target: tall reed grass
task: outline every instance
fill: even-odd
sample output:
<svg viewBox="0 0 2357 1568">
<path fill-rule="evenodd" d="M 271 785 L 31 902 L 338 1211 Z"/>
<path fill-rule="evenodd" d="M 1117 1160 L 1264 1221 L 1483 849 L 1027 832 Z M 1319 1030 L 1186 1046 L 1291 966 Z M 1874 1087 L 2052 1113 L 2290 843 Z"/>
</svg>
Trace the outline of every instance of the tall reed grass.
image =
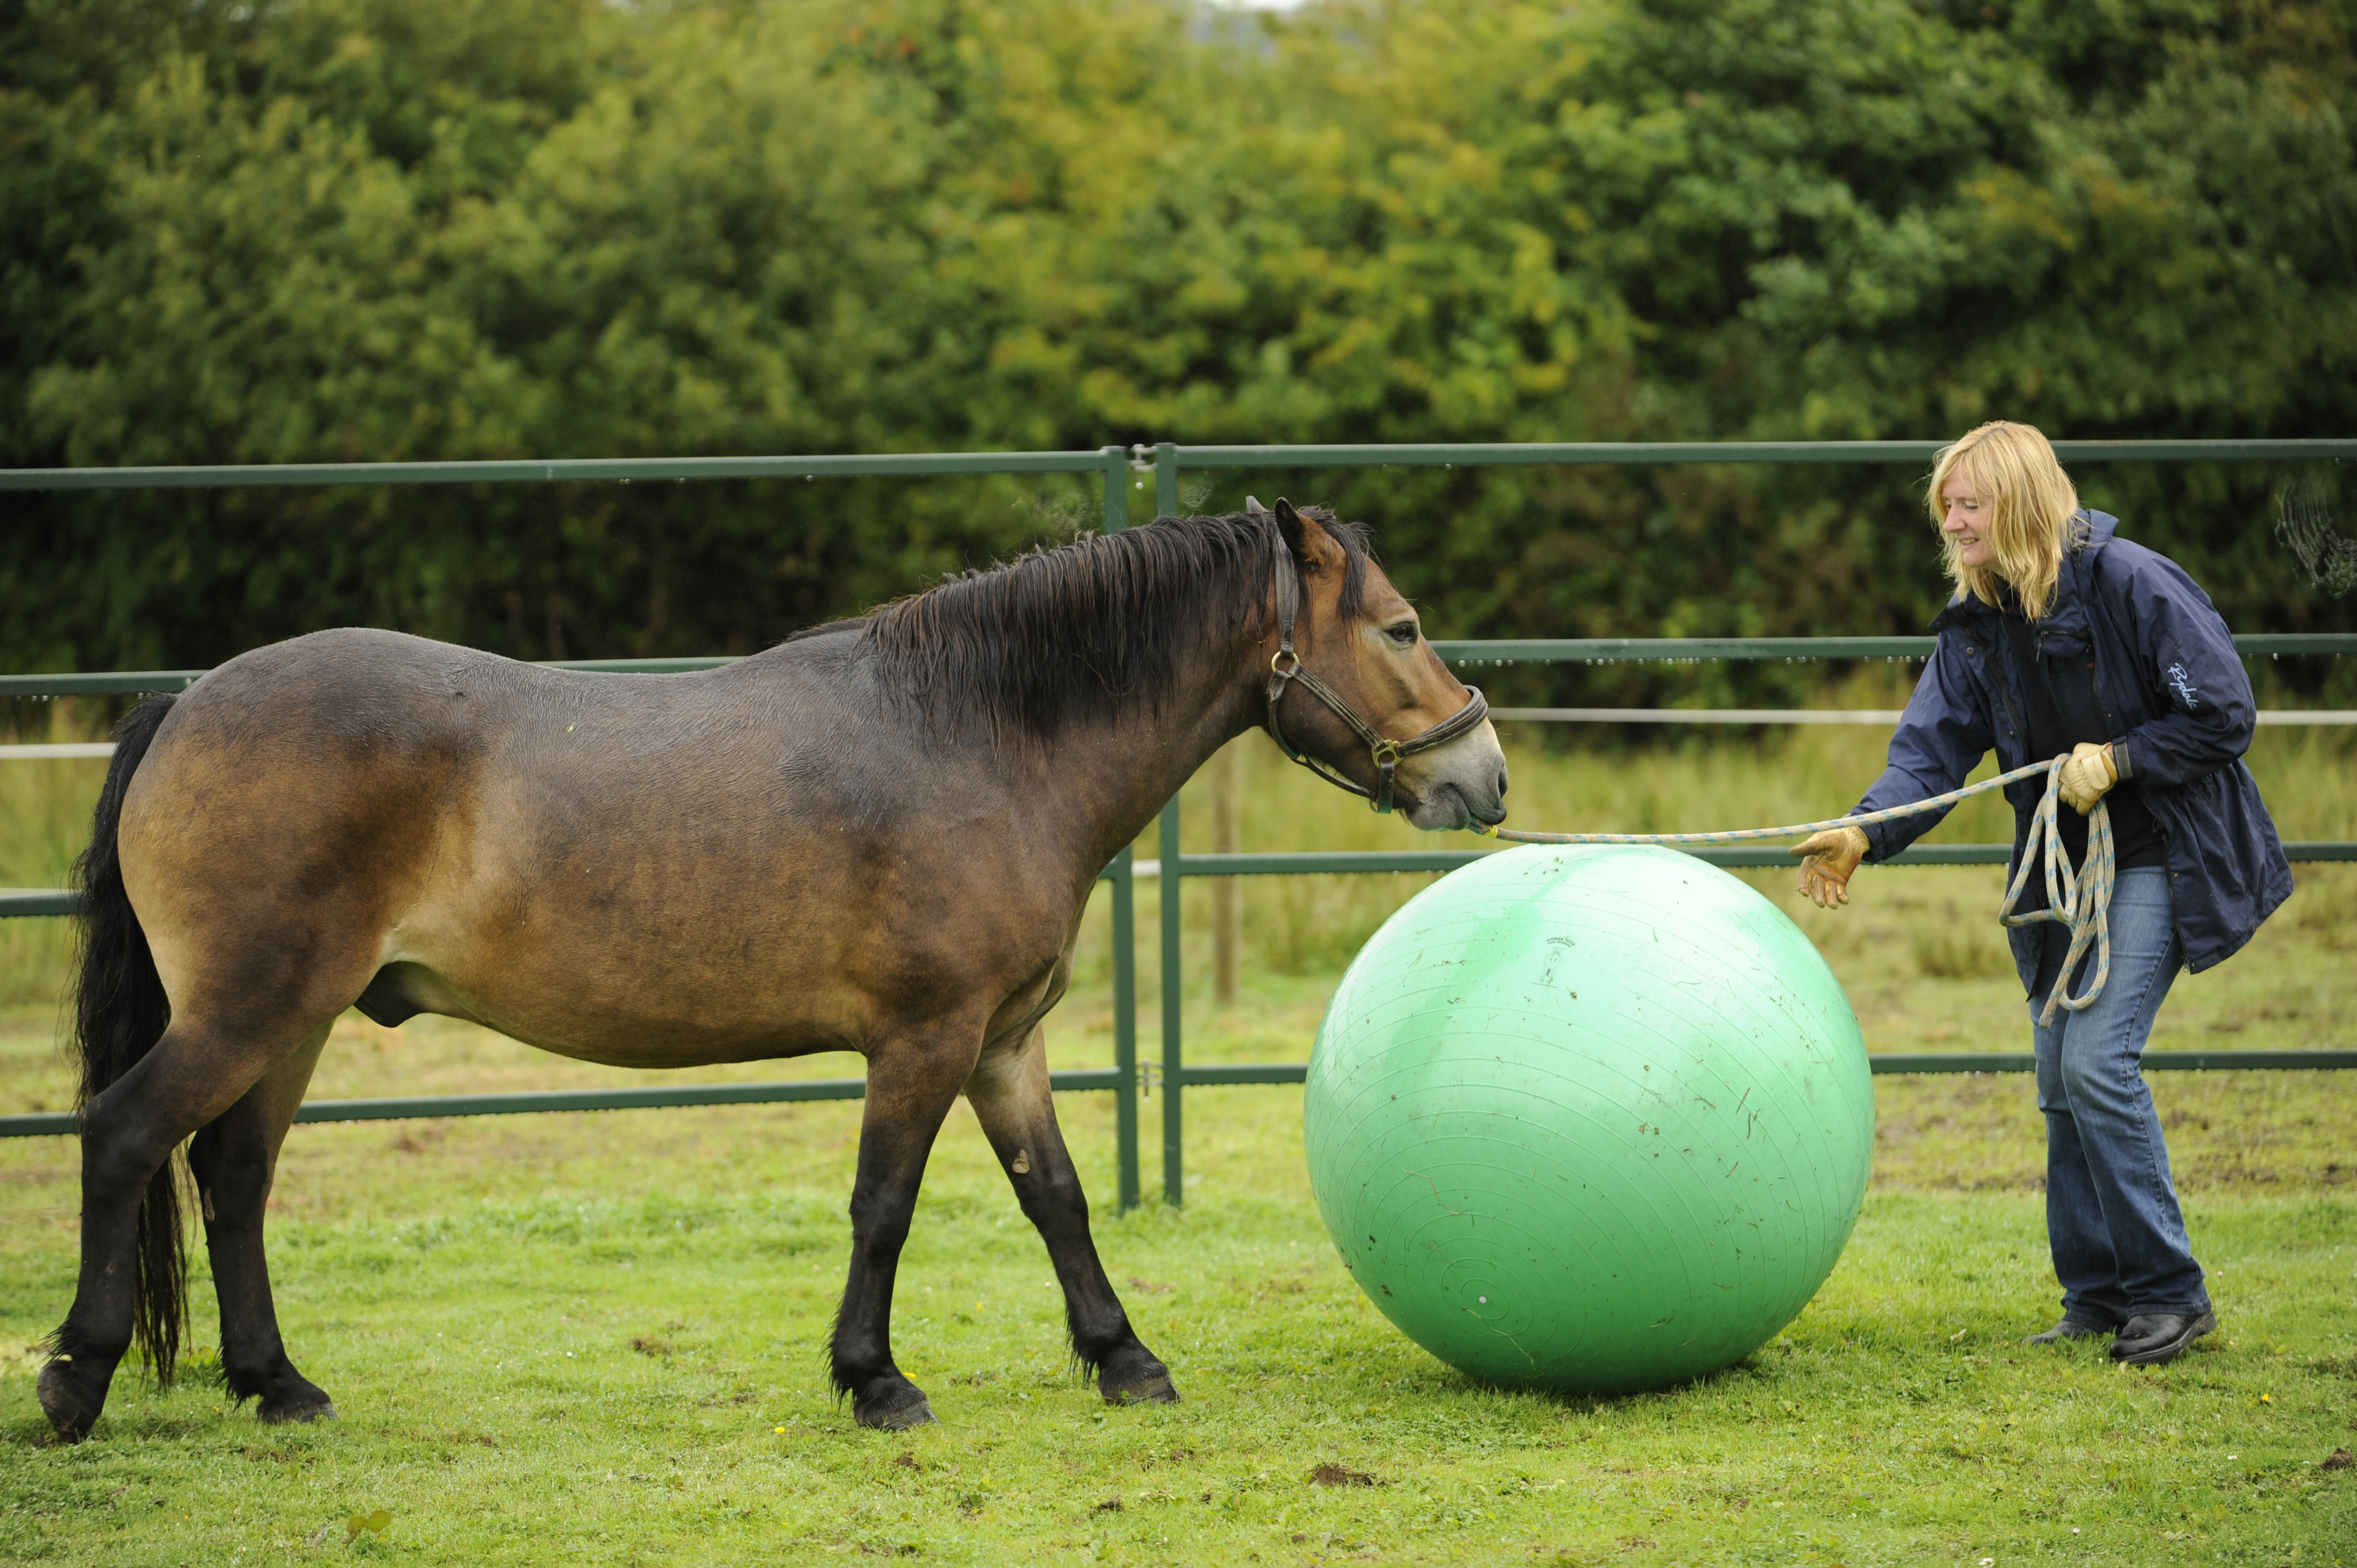
<svg viewBox="0 0 2357 1568">
<path fill-rule="evenodd" d="M 89 842 L 91 815 L 107 765 L 97 759 L 0 759 L 0 888 L 59 888 L 67 886 L 72 863 Z M 54 918 L 0 918 L 0 1012 L 55 1007 L 66 982 L 73 949 L 71 923 Z M 103 737 L 104 714 L 95 705 L 60 702 L 38 704 L 16 703 L 14 741 L 71 742 Z"/>
</svg>

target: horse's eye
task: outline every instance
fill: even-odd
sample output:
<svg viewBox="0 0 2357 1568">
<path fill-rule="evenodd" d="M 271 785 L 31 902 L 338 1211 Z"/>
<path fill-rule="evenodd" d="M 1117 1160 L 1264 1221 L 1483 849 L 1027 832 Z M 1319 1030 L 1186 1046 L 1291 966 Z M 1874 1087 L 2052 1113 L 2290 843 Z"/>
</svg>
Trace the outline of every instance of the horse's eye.
<svg viewBox="0 0 2357 1568">
<path fill-rule="evenodd" d="M 1417 637 L 1417 627 L 1414 621 L 1403 621 L 1386 628 L 1388 636 L 1399 646 L 1405 647 L 1414 645 Z"/>
</svg>

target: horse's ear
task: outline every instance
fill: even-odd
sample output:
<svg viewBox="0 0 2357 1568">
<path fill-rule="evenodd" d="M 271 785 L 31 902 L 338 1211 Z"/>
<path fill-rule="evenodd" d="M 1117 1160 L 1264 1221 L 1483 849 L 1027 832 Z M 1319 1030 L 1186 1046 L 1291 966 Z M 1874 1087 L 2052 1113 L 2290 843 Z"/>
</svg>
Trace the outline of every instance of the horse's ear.
<svg viewBox="0 0 2357 1568">
<path fill-rule="evenodd" d="M 1268 510 L 1254 497 L 1248 494 L 1245 498 L 1245 511 L 1247 515 L 1265 514 Z"/>
<path fill-rule="evenodd" d="M 1276 501 L 1273 513 L 1288 550 L 1308 576 L 1343 569 L 1346 558 L 1343 548 L 1315 515 L 1305 517 L 1282 497 Z"/>
<path fill-rule="evenodd" d="M 1306 565 L 1313 564 L 1304 521 L 1287 499 L 1280 497 L 1275 503 L 1274 514 L 1290 553 Z"/>
</svg>

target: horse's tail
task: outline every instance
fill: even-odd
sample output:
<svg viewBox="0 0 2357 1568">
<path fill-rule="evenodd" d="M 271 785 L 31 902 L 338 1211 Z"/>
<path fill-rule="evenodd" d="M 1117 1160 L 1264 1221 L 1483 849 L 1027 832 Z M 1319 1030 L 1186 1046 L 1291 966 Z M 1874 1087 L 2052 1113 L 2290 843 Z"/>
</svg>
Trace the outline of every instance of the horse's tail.
<svg viewBox="0 0 2357 1568">
<path fill-rule="evenodd" d="M 176 698 L 156 694 L 138 704 L 113 731 L 116 746 L 94 814 L 92 841 L 74 866 L 81 930 L 74 1027 L 81 1071 L 76 1107 L 80 1110 L 132 1069 L 160 1039 L 171 1012 L 145 934 L 127 897 L 118 852 L 117 831 L 129 785 Z M 184 1153 L 175 1152 L 150 1178 L 137 1214 L 134 1340 L 163 1386 L 172 1381 L 186 1321 L 187 1240 L 183 1218 Z M 70 1358 L 78 1348 L 60 1342 L 56 1348 Z"/>
</svg>

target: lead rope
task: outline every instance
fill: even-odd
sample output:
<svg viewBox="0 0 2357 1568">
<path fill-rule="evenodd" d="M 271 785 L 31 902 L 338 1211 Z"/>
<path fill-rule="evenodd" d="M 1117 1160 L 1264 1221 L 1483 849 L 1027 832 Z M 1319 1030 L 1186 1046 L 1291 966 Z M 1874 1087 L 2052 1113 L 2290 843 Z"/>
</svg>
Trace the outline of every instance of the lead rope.
<svg viewBox="0 0 2357 1568">
<path fill-rule="evenodd" d="M 2050 921 L 2064 924 L 2071 934 L 2067 955 L 2039 1021 L 2041 1027 L 2050 1025 L 2058 1005 L 2067 1011 L 2082 1011 L 2099 998 L 2108 977 L 2110 949 L 2107 917 L 2115 881 L 2115 844 L 2106 803 L 2099 799 L 2089 814 L 2090 832 L 2085 865 L 2074 873 L 2063 846 L 2060 825 L 2060 778 L 2067 754 L 1919 801 L 1855 816 L 1787 826 L 1695 833 L 1539 833 L 1474 825 L 1471 832 L 1503 841 L 1526 843 L 1704 845 L 1791 838 L 1844 827 L 1861 827 L 1934 811 L 2044 771 L 2047 787 L 2032 816 L 2028 848 L 1998 912 L 2001 923 L 2011 928 Z M 2013 912 L 2035 865 L 2042 860 L 2049 908 L 2021 915 Z M 2083 993 L 2068 996 L 2069 975 L 2091 947 L 2095 952 L 2094 972 Z"/>
</svg>

